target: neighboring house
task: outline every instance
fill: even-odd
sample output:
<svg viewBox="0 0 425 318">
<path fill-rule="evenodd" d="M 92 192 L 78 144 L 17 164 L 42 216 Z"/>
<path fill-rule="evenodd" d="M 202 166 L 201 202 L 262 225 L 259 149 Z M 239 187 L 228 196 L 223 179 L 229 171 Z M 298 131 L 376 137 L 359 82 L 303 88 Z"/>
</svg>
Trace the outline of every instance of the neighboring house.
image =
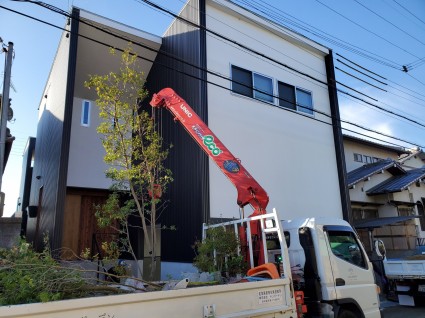
<svg viewBox="0 0 425 318">
<path fill-rule="evenodd" d="M 400 255 L 404 252 L 411 251 L 425 239 L 425 217 L 424 213 L 425 197 L 425 176 L 424 153 L 420 150 L 410 150 L 379 144 L 350 136 L 344 136 L 344 142 L 348 179 L 347 185 L 349 189 L 354 226 L 358 229 L 364 243 L 369 250 L 372 237 L 383 240 L 388 250 L 390 255 Z"/>
<path fill-rule="evenodd" d="M 91 237 L 95 230 L 92 203 L 103 201 L 110 183 L 104 176 L 103 149 L 95 130 L 98 123 L 94 94 L 82 85 L 88 74 L 102 74 L 115 70 L 117 59 L 111 58 L 104 46 L 76 36 L 76 32 L 122 48 L 127 47 L 125 42 L 87 26 L 82 21 L 96 22 L 99 26 L 160 50 L 156 57 L 154 52 L 134 46 L 142 57 L 156 61 L 153 65 L 144 61 L 148 89 L 152 94 L 165 87 L 172 87 L 197 113 L 266 190 L 271 198 L 268 209 L 277 208 L 283 219 L 311 216 L 326 216 L 350 218 L 341 132 L 338 124 L 339 114 L 335 87 L 326 83 L 334 83 L 332 52 L 325 47 L 275 24 L 225 0 L 192 0 L 187 2 L 179 16 L 192 22 L 176 19 L 161 39 L 77 9 L 72 14 L 82 20 L 72 19 L 70 27 L 72 32 L 63 35 L 41 103 L 29 206 L 37 206 L 37 217 L 28 219 L 27 236 L 40 247 L 43 233 L 48 232 L 53 248 L 68 247 L 78 254 L 83 248 L 91 246 Z M 177 231 L 162 231 L 162 260 L 173 262 L 191 262 L 194 256 L 191 246 L 200 236 L 202 223 L 224 218 L 237 218 L 251 214 L 251 207 L 241 212 L 236 203 L 236 190 L 168 112 L 163 111 L 161 119 L 162 133 L 165 141 L 174 145 L 167 164 L 174 174 L 174 179 L 165 198 L 169 204 L 160 221 L 163 226 L 176 225 Z M 221 34 L 234 41 L 229 42 Z"/>
</svg>

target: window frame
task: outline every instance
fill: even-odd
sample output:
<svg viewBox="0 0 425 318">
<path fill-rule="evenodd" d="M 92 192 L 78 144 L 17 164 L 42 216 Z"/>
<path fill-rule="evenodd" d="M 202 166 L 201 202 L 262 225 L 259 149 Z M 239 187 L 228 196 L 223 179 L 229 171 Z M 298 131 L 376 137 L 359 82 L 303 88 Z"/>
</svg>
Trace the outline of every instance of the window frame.
<svg viewBox="0 0 425 318">
<path fill-rule="evenodd" d="M 312 91 L 296 86 L 295 88 L 295 92 L 297 111 L 298 111 L 311 116 L 314 116 L 314 112 L 313 97 Z M 300 104 L 298 100 L 298 97 L 297 92 L 300 91 L 306 93 L 310 96 L 311 102 L 311 108 L 307 106 L 303 105 L 300 106 Z"/>
<path fill-rule="evenodd" d="M 354 153 L 353 156 L 354 156 L 354 160 L 355 162 L 359 162 L 363 163 L 363 155 L 359 153 Z"/>
<path fill-rule="evenodd" d="M 251 72 L 252 74 L 253 99 L 261 100 L 265 102 L 273 104 L 275 103 L 274 92 L 274 80 L 272 77 L 259 73 L 255 72 Z M 256 88 L 255 85 L 255 76 L 261 77 L 267 79 L 271 80 L 270 81 L 271 94 L 269 93 Z M 266 96 L 271 98 L 271 100 L 269 100 L 262 98 L 256 96 L 256 93 L 262 94 Z"/>
<path fill-rule="evenodd" d="M 296 88 L 295 86 L 288 83 L 284 82 L 278 80 L 276 86 L 277 84 L 278 106 L 281 107 L 294 111 L 297 111 L 296 90 Z M 281 84 L 287 87 L 292 89 L 293 96 L 294 98 L 294 102 L 281 98 L 280 93 L 280 85 L 278 84 Z M 292 107 L 288 107 L 284 105 L 281 105 L 280 102 L 281 100 L 289 105 L 294 106 Z"/>
<path fill-rule="evenodd" d="M 290 84 L 283 81 L 277 80 L 276 82 L 277 88 L 277 92 L 278 106 L 287 109 L 294 111 L 295 111 L 314 117 L 315 112 L 313 100 L 313 95 L 312 91 L 309 90 L 301 87 Z M 294 108 L 285 106 L 280 104 L 281 99 L 282 100 L 288 104 L 292 104 L 292 102 L 291 101 L 287 101 L 280 96 L 280 84 L 292 88 L 295 101 L 295 106 Z M 301 92 L 309 94 L 311 99 L 311 110 L 310 108 L 306 108 L 306 106 L 300 106 L 299 101 L 298 95 L 296 93 Z"/>
<path fill-rule="evenodd" d="M 91 112 L 91 101 L 87 100 L 83 100 L 82 103 L 81 116 L 81 120 L 80 122 L 81 126 L 85 127 L 89 127 L 90 126 Z M 86 115 L 87 112 L 87 117 Z M 87 104 L 87 108 L 86 106 Z"/>
<path fill-rule="evenodd" d="M 312 91 L 305 88 L 290 84 L 267 75 L 244 68 L 230 63 L 230 73 L 231 77 L 230 86 L 230 91 L 235 94 L 268 103 L 279 107 L 302 113 L 306 115 L 314 117 L 315 113 L 314 100 Z M 285 100 L 280 98 L 280 93 L 279 88 L 281 84 L 288 87 L 292 90 L 295 103 L 294 107 L 290 107 L 281 104 L 281 100 Z M 256 88 L 255 81 L 257 76 L 266 79 L 270 80 L 270 89 L 271 93 L 260 89 Z M 310 105 L 300 105 L 300 93 L 308 95 L 310 99 Z M 238 70 L 242 75 L 245 73 L 245 85 L 242 81 L 237 83 L 234 75 Z M 248 83 L 248 75 L 250 78 L 250 83 Z M 287 102 L 289 106 L 293 102 Z"/>
<path fill-rule="evenodd" d="M 253 72 L 244 68 L 232 64 L 230 65 L 231 81 L 231 92 L 239 95 L 244 96 L 251 98 L 254 98 L 253 76 Z M 243 72 L 250 73 L 250 87 L 245 87 L 243 83 L 235 82 L 234 79 L 234 69 L 238 70 Z M 237 87 L 234 86 L 235 84 L 238 85 L 243 87 L 247 90 L 250 89 L 250 95 L 248 95 L 240 91 L 237 91 Z"/>
</svg>

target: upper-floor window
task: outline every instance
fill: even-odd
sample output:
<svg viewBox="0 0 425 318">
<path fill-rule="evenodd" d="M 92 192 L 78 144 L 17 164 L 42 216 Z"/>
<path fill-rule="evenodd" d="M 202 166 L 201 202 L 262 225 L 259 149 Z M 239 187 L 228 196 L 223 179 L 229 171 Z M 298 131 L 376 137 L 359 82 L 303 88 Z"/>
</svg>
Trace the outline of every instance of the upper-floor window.
<svg viewBox="0 0 425 318">
<path fill-rule="evenodd" d="M 364 155 L 363 162 L 368 163 L 372 163 L 372 158 L 373 157 L 369 156 Z"/>
<path fill-rule="evenodd" d="M 274 82 L 273 78 L 250 71 L 233 65 L 231 66 L 232 80 L 232 91 L 238 94 L 272 103 L 275 103 L 274 92 Z M 285 83 L 277 81 L 278 105 L 287 108 L 312 115 L 314 114 L 312 94 L 310 91 Z"/>
<path fill-rule="evenodd" d="M 246 96 L 251 97 L 269 102 L 273 102 L 273 80 L 270 78 L 241 68 L 236 66 L 232 66 L 232 91 L 239 94 Z"/>
<path fill-rule="evenodd" d="M 232 91 L 239 94 L 250 97 L 253 97 L 252 74 L 252 72 L 235 66 L 232 66 Z"/>
<path fill-rule="evenodd" d="M 313 115 L 313 108 L 311 92 L 298 88 L 296 88 L 296 94 L 298 111 L 300 111 L 308 114 Z"/>
<path fill-rule="evenodd" d="M 273 83 L 272 79 L 265 76 L 259 74 L 253 73 L 254 91 L 254 98 L 262 100 L 273 103 L 274 100 L 273 95 Z"/>
<path fill-rule="evenodd" d="M 90 124 L 90 115 L 91 105 L 90 101 L 88 101 L 84 100 L 82 104 L 81 123 L 82 126 L 84 126 L 88 127 Z"/>
<path fill-rule="evenodd" d="M 295 86 L 285 83 L 279 81 L 278 83 L 279 105 L 280 106 L 313 115 L 313 110 L 312 97 L 311 92 L 300 88 L 296 88 Z"/>
<path fill-rule="evenodd" d="M 370 163 L 374 163 L 379 161 L 382 160 L 381 158 L 368 156 L 367 155 L 363 155 L 358 153 L 354 153 L 354 161 L 357 162 Z"/>
<path fill-rule="evenodd" d="M 361 154 L 355 153 L 354 154 L 354 161 L 358 162 L 362 162 L 363 160 L 363 158 Z"/>
</svg>

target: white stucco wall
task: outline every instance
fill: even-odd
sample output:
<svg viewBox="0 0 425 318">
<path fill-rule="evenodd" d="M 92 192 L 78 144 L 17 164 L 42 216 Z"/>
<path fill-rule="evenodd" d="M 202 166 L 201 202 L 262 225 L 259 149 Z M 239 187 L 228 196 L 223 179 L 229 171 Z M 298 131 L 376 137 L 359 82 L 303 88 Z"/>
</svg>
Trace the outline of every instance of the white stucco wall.
<svg viewBox="0 0 425 318">
<path fill-rule="evenodd" d="M 319 122 L 290 111 L 230 92 L 209 84 L 208 89 L 208 122 L 209 126 L 252 175 L 265 189 L 271 198 L 267 209 L 277 208 L 282 218 L 287 219 L 304 216 L 331 216 L 342 217 L 341 205 L 332 129 L 330 125 Z M 207 27 L 286 64 L 326 82 L 324 53 L 316 49 L 309 50 L 295 45 L 272 33 L 231 15 L 225 15 L 216 8 L 209 5 L 207 9 Z M 209 69 L 231 78 L 231 65 L 235 65 L 273 78 L 276 86 L 277 80 L 312 91 L 314 109 L 330 114 L 330 108 L 327 87 L 245 51 L 209 34 L 207 38 L 207 64 Z M 236 203 L 236 191 L 232 184 L 224 177 L 214 163 L 210 163 L 211 217 L 240 217 Z M 209 81 L 231 88 L 229 81 L 208 74 Z M 330 119 L 316 113 L 314 118 L 330 123 Z M 245 215 L 251 214 L 251 209 L 247 208 Z"/>
<path fill-rule="evenodd" d="M 112 182 L 104 176 L 108 166 L 103 161 L 105 151 L 101 142 L 101 137 L 96 131 L 100 121 L 98 114 L 98 108 L 93 100 L 91 101 L 90 114 L 90 125 L 87 127 L 81 125 L 82 106 L 84 100 L 80 98 L 74 98 L 72 120 L 72 125 L 70 143 L 68 171 L 67 186 L 103 189 L 108 189 Z"/>
<path fill-rule="evenodd" d="M 378 147 L 368 146 L 364 144 L 351 141 L 344 139 L 344 150 L 345 156 L 346 168 L 348 172 L 352 171 L 366 164 L 365 162 L 358 162 L 354 161 L 354 155 L 355 153 L 367 156 L 383 159 L 392 158 L 390 159 L 397 160 L 398 156 L 397 152 L 383 149 Z"/>
<path fill-rule="evenodd" d="M 66 92 L 66 81 L 68 69 L 69 43 L 70 39 L 65 36 L 63 32 L 51 69 L 39 106 L 39 121 L 45 111 L 48 112 L 61 122 L 64 120 L 64 108 Z"/>
</svg>

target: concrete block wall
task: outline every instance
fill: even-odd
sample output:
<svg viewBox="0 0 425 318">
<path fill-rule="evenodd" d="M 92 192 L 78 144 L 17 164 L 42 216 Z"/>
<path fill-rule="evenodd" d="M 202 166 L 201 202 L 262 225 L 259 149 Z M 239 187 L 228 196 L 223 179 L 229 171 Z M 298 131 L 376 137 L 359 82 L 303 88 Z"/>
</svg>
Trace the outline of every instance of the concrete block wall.
<svg viewBox="0 0 425 318">
<path fill-rule="evenodd" d="M 0 220 L 0 248 L 10 248 L 18 243 L 20 236 L 22 218 L 5 218 L 1 217 Z"/>
</svg>

